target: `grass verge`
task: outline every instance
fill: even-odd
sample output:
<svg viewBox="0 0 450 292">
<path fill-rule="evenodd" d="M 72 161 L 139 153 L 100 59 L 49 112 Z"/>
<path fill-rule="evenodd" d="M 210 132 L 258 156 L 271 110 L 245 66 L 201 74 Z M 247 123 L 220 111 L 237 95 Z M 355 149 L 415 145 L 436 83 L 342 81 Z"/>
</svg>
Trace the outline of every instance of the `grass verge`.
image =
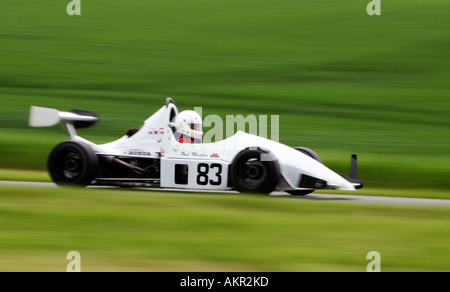
<svg viewBox="0 0 450 292">
<path fill-rule="evenodd" d="M 259 196 L 232 194 L 183 193 L 102 189 L 40 188 L 0 186 L 0 271 L 65 271 L 67 263 L 66 254 L 73 250 L 81 253 L 82 271 L 365 271 L 368 261 L 365 257 L 369 251 L 376 250 L 381 254 L 381 271 L 450 271 L 450 236 L 447 231 L 450 214 L 448 207 L 397 206 L 352 204 L 340 201 L 307 200 L 303 198 Z"/>
</svg>

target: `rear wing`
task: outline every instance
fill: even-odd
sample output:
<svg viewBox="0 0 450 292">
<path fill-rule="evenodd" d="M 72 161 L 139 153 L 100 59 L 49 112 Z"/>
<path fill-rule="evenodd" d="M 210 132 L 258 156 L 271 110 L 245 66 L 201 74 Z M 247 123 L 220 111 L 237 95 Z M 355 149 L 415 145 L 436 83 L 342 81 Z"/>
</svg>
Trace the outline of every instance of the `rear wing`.
<svg viewBox="0 0 450 292">
<path fill-rule="evenodd" d="M 30 106 L 29 126 L 34 127 L 50 127 L 56 125 L 61 122 L 65 123 L 69 136 L 72 137 L 76 135 L 76 128 L 84 128 L 88 127 L 92 125 L 98 120 L 98 116 L 95 112 L 80 110 L 73 110 L 73 112 L 67 112 L 59 111 L 55 109 L 35 106 Z"/>
</svg>

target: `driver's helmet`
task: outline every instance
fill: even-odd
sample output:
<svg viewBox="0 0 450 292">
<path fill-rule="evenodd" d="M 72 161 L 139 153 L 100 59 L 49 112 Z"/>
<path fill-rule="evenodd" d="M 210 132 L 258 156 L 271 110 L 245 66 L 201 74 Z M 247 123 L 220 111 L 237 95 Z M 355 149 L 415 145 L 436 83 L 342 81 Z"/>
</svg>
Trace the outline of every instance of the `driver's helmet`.
<svg viewBox="0 0 450 292">
<path fill-rule="evenodd" d="M 202 128 L 202 120 L 200 116 L 197 112 L 190 110 L 185 110 L 176 115 L 174 122 L 175 126 L 175 134 L 180 143 L 201 143 L 202 135 L 203 135 Z"/>
</svg>

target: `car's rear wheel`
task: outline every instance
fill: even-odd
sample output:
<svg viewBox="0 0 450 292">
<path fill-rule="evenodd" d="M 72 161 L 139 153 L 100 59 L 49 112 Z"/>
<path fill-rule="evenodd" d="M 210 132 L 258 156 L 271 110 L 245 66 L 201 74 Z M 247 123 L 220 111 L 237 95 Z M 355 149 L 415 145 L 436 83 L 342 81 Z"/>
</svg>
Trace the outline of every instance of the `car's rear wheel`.
<svg viewBox="0 0 450 292">
<path fill-rule="evenodd" d="M 54 182 L 59 185 L 78 186 L 84 187 L 90 184 L 95 177 L 98 169 L 98 158 L 94 151 L 88 145 L 73 141 L 65 141 L 54 147 L 49 156 L 48 161 L 48 170 L 51 177 Z"/>
<path fill-rule="evenodd" d="M 318 161 L 321 163 L 322 163 L 322 161 L 318 154 L 312 150 L 308 148 L 304 147 L 294 147 L 294 149 L 301 152 Z M 307 190 L 287 190 L 286 192 L 290 194 L 290 195 L 301 196 L 305 196 L 315 191 L 313 189 L 309 189 Z"/>
<path fill-rule="evenodd" d="M 278 184 L 281 176 L 279 164 L 272 154 L 264 150 L 258 148 L 258 149 L 251 150 L 247 148 L 238 154 L 231 165 L 230 173 L 230 177 L 233 188 L 234 188 L 240 192 L 247 193 L 262 193 L 267 194 L 272 192 Z"/>
</svg>

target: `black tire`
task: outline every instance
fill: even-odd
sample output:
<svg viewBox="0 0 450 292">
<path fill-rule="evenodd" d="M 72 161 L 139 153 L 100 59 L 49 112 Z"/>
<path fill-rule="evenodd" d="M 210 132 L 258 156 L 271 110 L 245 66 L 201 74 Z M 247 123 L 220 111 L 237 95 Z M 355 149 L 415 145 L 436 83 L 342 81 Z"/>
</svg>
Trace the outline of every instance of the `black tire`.
<svg viewBox="0 0 450 292">
<path fill-rule="evenodd" d="M 278 184 L 281 177 L 279 163 L 270 153 L 261 149 L 251 150 L 247 148 L 238 154 L 231 165 L 230 173 L 230 177 L 233 188 L 243 193 L 260 193 L 267 194 L 272 192 Z M 268 155 L 264 157 L 261 155 L 263 154 Z M 264 159 L 269 157 L 271 159 Z"/>
<path fill-rule="evenodd" d="M 73 141 L 65 141 L 54 147 L 48 158 L 48 165 L 47 165 L 49 173 L 52 179 L 56 184 L 64 186 L 79 186 L 84 187 L 90 184 L 97 174 L 98 168 L 98 158 L 94 151 L 88 145 Z"/>
<path fill-rule="evenodd" d="M 314 192 L 314 190 L 287 190 L 285 191 L 291 195 L 298 196 L 305 196 Z"/>
<path fill-rule="evenodd" d="M 318 154 L 312 150 L 308 148 L 304 147 L 295 147 L 293 148 L 301 152 L 322 163 L 322 161 Z M 314 190 L 287 190 L 286 192 L 290 194 L 290 195 L 299 196 L 305 196 L 314 192 Z"/>
</svg>

